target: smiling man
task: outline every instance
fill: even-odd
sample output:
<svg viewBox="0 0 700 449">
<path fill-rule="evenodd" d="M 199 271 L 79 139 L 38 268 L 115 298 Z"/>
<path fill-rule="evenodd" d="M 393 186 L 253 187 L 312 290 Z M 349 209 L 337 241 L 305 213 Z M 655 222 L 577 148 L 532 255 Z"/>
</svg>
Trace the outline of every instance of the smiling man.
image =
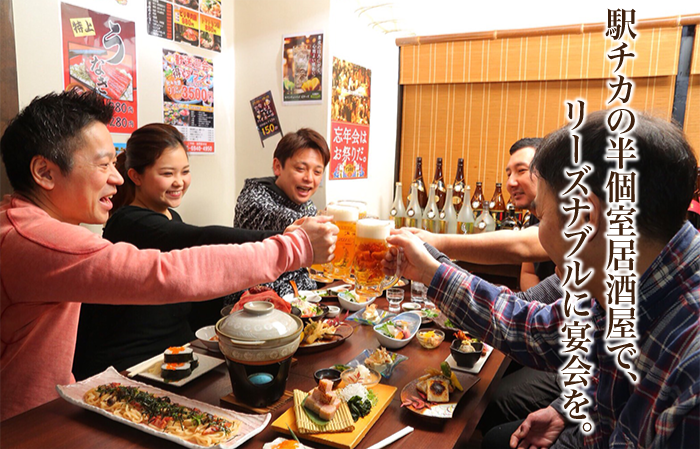
<svg viewBox="0 0 700 449">
<path fill-rule="evenodd" d="M 81 227 L 80 223 L 105 224 L 112 206 L 111 197 L 124 180 L 115 167 L 115 150 L 107 126 L 113 116 L 113 106 L 93 92 L 82 94 L 73 91 L 37 97 L 9 124 L 0 141 L 0 151 L 14 193 L 3 198 L 0 208 L 0 421 L 57 398 L 56 385 L 73 383 L 71 371 L 81 303 L 157 305 L 188 301 L 202 301 L 275 279 L 282 273 L 315 263 L 325 263 L 331 259 L 337 228 L 320 218 L 307 219 L 297 230 L 259 242 L 236 245 L 212 245 L 162 253 L 156 250 L 140 250 L 127 243 L 112 243 Z"/>
<path fill-rule="evenodd" d="M 316 215 L 317 209 L 311 198 L 318 188 L 322 179 L 324 170 L 331 158 L 327 143 L 322 135 L 310 128 L 302 128 L 295 132 L 286 134 L 279 142 L 274 152 L 273 167 L 274 176 L 246 179 L 244 186 L 238 198 L 235 210 L 234 227 L 255 230 L 282 231 L 298 219 Z M 294 272 L 285 273 L 276 281 L 269 285 L 281 296 L 293 292 L 290 281 L 294 280 L 300 290 L 316 289 L 316 283 L 309 278 L 306 270 L 298 270 Z"/>
</svg>

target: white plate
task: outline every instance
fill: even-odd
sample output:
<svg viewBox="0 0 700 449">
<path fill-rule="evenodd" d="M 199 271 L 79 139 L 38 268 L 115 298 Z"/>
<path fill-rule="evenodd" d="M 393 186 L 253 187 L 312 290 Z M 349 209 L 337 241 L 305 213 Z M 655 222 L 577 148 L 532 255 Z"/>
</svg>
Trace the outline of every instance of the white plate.
<svg viewBox="0 0 700 449">
<path fill-rule="evenodd" d="M 291 303 L 293 299 L 297 298 L 301 299 L 303 296 L 306 301 L 313 303 L 319 303 L 321 300 L 323 298 L 314 291 L 300 290 L 299 295 L 295 296 L 292 292 L 282 297 L 286 302 Z"/>
<path fill-rule="evenodd" d="M 446 361 L 449 365 L 452 370 L 468 373 L 474 374 L 478 374 L 489 357 L 493 349 L 491 346 L 484 343 L 484 351 L 482 355 L 476 363 L 470 368 L 458 366 L 451 354 L 447 357 Z"/>
<path fill-rule="evenodd" d="M 160 374 L 160 367 L 164 362 L 162 353 L 127 369 L 130 375 L 135 371 L 137 371 L 143 367 L 148 367 L 141 371 L 136 375 L 146 378 L 154 380 L 174 386 L 182 386 L 208 372 L 220 365 L 224 363 L 223 359 L 213 357 L 203 354 L 195 353 L 199 361 L 199 366 L 192 371 L 192 374 L 185 378 L 177 381 L 168 381 L 162 378 Z M 155 373 L 149 372 L 148 369 L 157 371 Z"/>
<path fill-rule="evenodd" d="M 232 449 L 241 445 L 262 431 L 267 425 L 271 418 L 271 414 L 259 415 L 250 415 L 225 409 L 206 403 L 180 396 L 155 387 L 138 382 L 120 375 L 114 368 L 110 367 L 103 372 L 87 379 L 70 385 L 57 385 L 56 388 L 60 396 L 72 404 L 97 413 L 116 421 L 150 434 L 173 442 L 189 448 L 196 449 L 202 448 L 202 446 L 188 442 L 174 435 L 157 430 L 142 424 L 138 424 L 115 415 L 108 411 L 85 403 L 83 399 L 86 392 L 100 385 L 116 382 L 126 386 L 132 386 L 153 394 L 170 397 L 172 401 L 186 407 L 196 408 L 226 419 L 241 421 L 242 425 L 237 435 L 228 441 L 211 447 L 225 449 Z"/>
<path fill-rule="evenodd" d="M 343 284 L 333 287 L 327 289 L 337 294 L 341 292 L 342 291 L 349 291 L 354 289 L 354 286 L 350 284 Z"/>
</svg>

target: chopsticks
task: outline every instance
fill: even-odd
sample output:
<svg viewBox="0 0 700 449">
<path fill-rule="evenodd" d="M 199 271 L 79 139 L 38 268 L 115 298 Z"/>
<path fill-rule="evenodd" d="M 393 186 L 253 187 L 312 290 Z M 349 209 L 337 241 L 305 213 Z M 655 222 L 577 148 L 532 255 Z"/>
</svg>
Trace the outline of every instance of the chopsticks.
<svg viewBox="0 0 700 449">
<path fill-rule="evenodd" d="M 128 372 L 127 377 L 132 378 L 141 373 L 147 370 L 155 364 L 158 363 L 157 358 L 160 356 L 155 356 L 142 362 L 132 367 L 127 370 Z M 191 343 L 188 343 L 182 346 L 185 347 L 189 347 Z"/>
<path fill-rule="evenodd" d="M 408 426 L 403 429 L 373 445 L 367 449 L 380 449 L 385 447 L 401 438 L 406 435 L 412 432 L 415 428 Z"/>
</svg>

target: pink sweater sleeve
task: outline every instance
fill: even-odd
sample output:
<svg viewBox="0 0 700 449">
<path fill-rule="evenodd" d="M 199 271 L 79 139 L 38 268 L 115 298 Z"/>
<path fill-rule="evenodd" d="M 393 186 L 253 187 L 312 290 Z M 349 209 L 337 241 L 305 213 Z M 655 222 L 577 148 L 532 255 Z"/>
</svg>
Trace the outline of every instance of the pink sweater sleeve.
<svg viewBox="0 0 700 449">
<path fill-rule="evenodd" d="M 3 257 L 2 280 L 10 302 L 74 302 L 124 304 L 159 304 L 175 302 L 204 300 L 226 295 L 265 282 L 271 282 L 284 272 L 311 265 L 313 252 L 308 236 L 302 229 L 286 234 L 272 237 L 260 242 L 237 245 L 212 245 L 162 253 L 156 250 L 140 250 L 127 243 L 113 244 L 81 227 L 65 224 L 50 219 L 35 226 L 18 226 L 4 238 L 2 247 L 5 254 L 12 254 L 12 262 Z"/>
</svg>

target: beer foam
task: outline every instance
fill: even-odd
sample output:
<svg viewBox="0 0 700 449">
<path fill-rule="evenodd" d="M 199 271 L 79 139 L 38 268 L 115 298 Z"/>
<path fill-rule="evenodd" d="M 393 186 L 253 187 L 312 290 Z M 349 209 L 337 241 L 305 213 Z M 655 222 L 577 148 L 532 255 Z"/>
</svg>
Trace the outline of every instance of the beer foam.
<svg viewBox="0 0 700 449">
<path fill-rule="evenodd" d="M 356 207 L 341 205 L 328 205 L 326 211 L 326 213 L 331 216 L 332 216 L 334 221 L 351 222 L 356 222 L 359 217 L 359 211 Z"/>
<path fill-rule="evenodd" d="M 376 240 L 384 240 L 388 237 L 393 226 L 391 226 L 393 222 L 369 218 L 367 219 L 362 219 L 357 222 L 357 237 Z"/>
<path fill-rule="evenodd" d="M 349 206 L 354 207 L 358 209 L 360 213 L 364 213 L 366 214 L 368 212 L 366 203 L 360 201 L 348 200 L 341 200 L 337 202 L 337 205 L 344 206 Z"/>
</svg>

